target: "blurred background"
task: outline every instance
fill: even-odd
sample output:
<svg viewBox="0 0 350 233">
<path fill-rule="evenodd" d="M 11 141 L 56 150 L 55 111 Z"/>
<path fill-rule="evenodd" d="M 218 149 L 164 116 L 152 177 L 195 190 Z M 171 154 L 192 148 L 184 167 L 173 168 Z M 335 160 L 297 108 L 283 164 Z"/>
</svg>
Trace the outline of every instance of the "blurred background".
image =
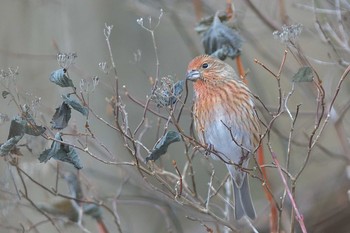
<svg viewBox="0 0 350 233">
<path fill-rule="evenodd" d="M 17 93 L 21 105 L 26 104 L 30 106 L 38 124 L 50 127 L 49 122 L 56 109 L 62 103 L 61 94 L 68 92 L 49 81 L 50 72 L 60 68 L 56 58 L 58 53 L 76 53 L 77 57 L 69 73 L 79 92 L 81 80 L 90 80 L 98 75 L 99 85 L 87 94 L 89 106 L 102 117 L 113 125 L 114 120 L 112 110 L 107 101 L 114 95 L 113 72 L 105 73 L 98 65 L 105 62 L 111 67 L 109 51 L 104 33 L 105 25 L 113 25 L 110 41 L 119 80 L 120 94 L 128 114 L 130 127 L 134 130 L 142 119 L 143 109 L 124 95 L 123 85 L 133 97 L 144 102 L 152 89 L 150 78 L 156 78 L 156 58 L 151 33 L 137 24 L 137 19 L 143 18 L 145 26 L 152 28 L 157 24 L 162 9 L 159 26 L 154 29 L 155 40 L 160 63 L 159 77 L 170 77 L 175 80 L 184 80 L 188 62 L 194 57 L 204 52 L 200 37 L 194 29 L 201 18 L 214 15 L 217 10 L 226 10 L 226 1 L 194 0 L 126 0 L 74 0 L 2 0 L 0 11 L 0 67 L 2 74 L 18 68 L 18 74 L 11 80 L 2 77 L 2 91 L 9 87 Z M 341 76 L 349 64 L 350 2 L 346 0 L 325 1 L 233 0 L 235 26 L 244 40 L 241 57 L 246 71 L 250 89 L 261 99 L 271 112 L 278 111 L 278 86 L 275 78 L 253 59 L 258 60 L 277 74 L 285 50 L 291 45 L 273 37 L 273 32 L 285 25 L 302 24 L 302 33 L 296 40 L 305 60 L 293 47 L 288 53 L 281 77 L 282 92 L 285 97 L 292 89 L 292 77 L 307 60 L 321 78 L 325 94 L 326 116 Z M 325 129 L 319 138 L 296 185 L 296 200 L 309 232 L 350 232 L 350 212 L 348 191 L 350 150 L 349 143 L 350 118 L 348 114 L 350 86 L 349 78 L 345 78 Z M 216 224 L 190 220 L 200 216 L 194 208 L 185 207 L 181 202 L 173 201 L 154 194 L 154 189 L 145 188 L 136 168 L 131 166 L 117 166 L 101 162 L 79 151 L 84 168 L 78 173 L 85 185 L 87 196 L 95 200 L 117 200 L 112 209 L 117 212 L 122 232 L 209 232 L 207 225 L 216 232 L 225 232 Z M 98 232 L 96 222 L 89 216 L 84 216 L 82 223 L 84 228 L 70 221 L 60 221 L 61 216 L 49 214 L 57 224 L 57 229 L 31 202 L 35 203 L 42 212 L 45 207 L 57 208 L 52 203 L 63 203 L 62 198 L 51 194 L 26 177 L 20 177 L 8 157 L 0 157 L 0 232 L 82 232 L 85 227 L 87 232 Z M 297 104 L 301 105 L 291 140 L 290 163 L 288 171 L 293 175 L 297 174 L 305 162 L 310 135 L 315 125 L 317 91 L 312 83 L 295 83 L 295 89 L 287 105 L 294 116 Z M 23 156 L 19 156 L 19 167 L 39 183 L 50 189 L 56 186 L 57 161 L 51 160 L 45 164 L 39 162 L 37 158 L 44 149 L 50 147 L 51 142 L 39 137 L 27 137 L 20 142 L 28 148 L 20 147 Z M 102 148 L 106 147 L 119 161 L 132 161 L 119 134 L 92 116 L 89 120 L 89 126 L 101 143 L 91 143 L 91 150 L 105 160 L 113 160 Z M 286 111 L 274 122 L 270 142 L 283 167 L 286 162 L 291 121 Z M 269 232 L 269 205 L 265 198 L 261 182 L 257 179 L 251 179 L 251 189 L 258 216 L 254 224 L 260 232 Z M 205 199 L 211 172 L 211 162 L 198 154 L 192 159 L 198 192 Z M 7 98 L 1 98 L 1 141 L 7 140 L 11 118 L 20 113 L 14 102 Z M 168 152 L 162 157 L 161 166 L 176 174 L 171 162 L 175 159 L 181 171 L 186 162 L 183 143 L 178 143 L 170 146 Z M 279 173 L 272 167 L 268 172 L 273 193 L 279 202 L 284 189 Z M 157 118 L 149 114 L 148 124 L 152 128 L 143 139 L 142 144 L 151 149 L 157 140 L 156 134 Z M 85 132 L 85 118 L 74 111 L 67 132 Z M 282 215 L 281 232 L 291 232 L 290 203 L 287 197 Z M 191 90 L 180 125 L 188 133 L 191 122 L 190 112 L 192 95 Z M 113 215 L 103 208 L 102 215 L 109 232 L 118 232 Z M 225 166 L 218 161 L 212 161 L 216 169 L 215 182 L 220 183 L 226 175 Z M 58 179 L 59 192 L 69 196 L 69 190 L 64 179 Z M 257 103 L 258 109 L 264 122 L 269 122 L 272 118 L 263 108 L 261 104 Z M 70 164 L 60 163 L 60 172 L 77 172 Z M 25 191 L 20 179 L 25 181 L 29 200 L 18 194 Z M 271 164 L 270 154 L 265 145 L 266 164 Z M 228 58 L 228 63 L 236 68 L 236 63 Z M 146 158 L 147 154 L 144 150 L 142 156 Z M 296 223 L 295 232 L 300 231 Z"/>
</svg>

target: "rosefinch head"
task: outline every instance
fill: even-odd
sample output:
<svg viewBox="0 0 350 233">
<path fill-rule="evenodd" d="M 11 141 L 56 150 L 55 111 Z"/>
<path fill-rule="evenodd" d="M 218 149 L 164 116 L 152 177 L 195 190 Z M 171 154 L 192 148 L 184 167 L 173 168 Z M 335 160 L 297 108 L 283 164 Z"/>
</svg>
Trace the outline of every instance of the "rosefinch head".
<svg viewBox="0 0 350 233">
<path fill-rule="evenodd" d="M 193 81 L 194 93 L 194 124 L 199 140 L 203 143 L 213 146 L 216 151 L 224 158 L 231 160 L 235 165 L 231 164 L 226 164 L 227 167 L 233 180 L 235 207 L 235 216 L 238 220 L 245 215 L 253 219 L 255 218 L 255 211 L 252 203 L 247 175 L 243 170 L 248 166 L 248 160 L 258 145 L 260 137 L 259 135 L 260 129 L 258 119 L 255 111 L 251 93 L 244 83 L 240 81 L 233 68 L 224 62 L 206 55 L 195 57 L 189 64 L 187 74 L 187 79 Z"/>
</svg>

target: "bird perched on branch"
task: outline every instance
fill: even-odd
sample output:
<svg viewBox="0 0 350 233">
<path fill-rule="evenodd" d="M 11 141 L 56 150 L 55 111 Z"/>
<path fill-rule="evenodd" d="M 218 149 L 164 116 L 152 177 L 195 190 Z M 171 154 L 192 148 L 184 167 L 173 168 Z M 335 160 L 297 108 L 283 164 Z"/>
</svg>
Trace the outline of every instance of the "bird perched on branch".
<svg viewBox="0 0 350 233">
<path fill-rule="evenodd" d="M 249 158 L 252 156 L 258 145 L 260 140 L 260 128 L 258 118 L 255 111 L 252 95 L 249 89 L 239 78 L 232 67 L 222 61 L 207 55 L 203 55 L 195 58 L 189 63 L 187 73 L 187 79 L 193 81 L 194 95 L 194 108 L 193 115 L 195 128 L 200 142 L 205 144 L 212 148 L 212 152 L 216 152 L 212 157 L 220 156 L 224 161 L 230 161 L 226 165 L 233 180 L 235 211 L 235 219 L 241 219 L 244 215 L 254 220 L 256 216 L 254 207 L 252 203 L 247 174 L 244 170 L 248 165 Z"/>
</svg>

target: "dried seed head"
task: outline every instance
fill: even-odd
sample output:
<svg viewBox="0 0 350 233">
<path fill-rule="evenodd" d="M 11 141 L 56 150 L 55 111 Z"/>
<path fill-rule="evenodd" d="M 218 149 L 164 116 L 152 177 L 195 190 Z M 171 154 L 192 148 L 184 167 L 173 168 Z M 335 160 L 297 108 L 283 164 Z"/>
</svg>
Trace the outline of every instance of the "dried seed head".
<svg viewBox="0 0 350 233">
<path fill-rule="evenodd" d="M 183 80 L 176 82 L 170 77 L 172 76 L 168 76 L 166 77 L 162 77 L 152 96 L 152 100 L 156 103 L 158 107 L 164 107 L 169 106 L 175 104 L 178 99 L 182 93 L 184 84 L 184 80 Z"/>
<path fill-rule="evenodd" d="M 76 57 L 77 59 L 77 54 L 73 52 L 74 53 L 58 53 L 57 56 L 57 60 L 61 68 L 67 69 L 73 64 L 74 64 Z"/>
<path fill-rule="evenodd" d="M 302 31 L 302 24 L 293 24 L 295 25 L 286 26 L 288 25 L 283 25 L 280 31 L 275 31 L 274 30 L 273 35 L 275 39 L 279 39 L 282 43 L 287 43 L 291 41 L 294 42 L 300 35 Z"/>
</svg>

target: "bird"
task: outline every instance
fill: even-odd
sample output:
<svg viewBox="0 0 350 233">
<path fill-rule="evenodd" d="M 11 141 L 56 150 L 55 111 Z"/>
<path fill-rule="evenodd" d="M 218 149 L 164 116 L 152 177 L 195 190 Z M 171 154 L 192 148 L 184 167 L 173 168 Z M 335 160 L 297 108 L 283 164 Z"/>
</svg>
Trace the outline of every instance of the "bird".
<svg viewBox="0 0 350 233">
<path fill-rule="evenodd" d="M 223 61 L 208 55 L 200 55 L 189 62 L 186 78 L 188 80 L 193 81 L 194 98 L 193 102 L 193 116 L 194 126 L 199 142 L 211 148 L 209 151 L 211 157 L 218 158 L 215 154 L 219 155 L 223 159 L 228 159 L 231 163 L 225 163 L 233 182 L 234 198 L 234 207 L 235 219 L 238 220 L 246 216 L 253 220 L 257 217 L 252 201 L 247 172 L 243 170 L 248 167 L 249 160 L 253 155 L 260 142 L 260 126 L 258 117 L 254 107 L 253 96 L 251 92 L 245 84 L 237 75 L 234 69 L 229 65 Z"/>
</svg>

